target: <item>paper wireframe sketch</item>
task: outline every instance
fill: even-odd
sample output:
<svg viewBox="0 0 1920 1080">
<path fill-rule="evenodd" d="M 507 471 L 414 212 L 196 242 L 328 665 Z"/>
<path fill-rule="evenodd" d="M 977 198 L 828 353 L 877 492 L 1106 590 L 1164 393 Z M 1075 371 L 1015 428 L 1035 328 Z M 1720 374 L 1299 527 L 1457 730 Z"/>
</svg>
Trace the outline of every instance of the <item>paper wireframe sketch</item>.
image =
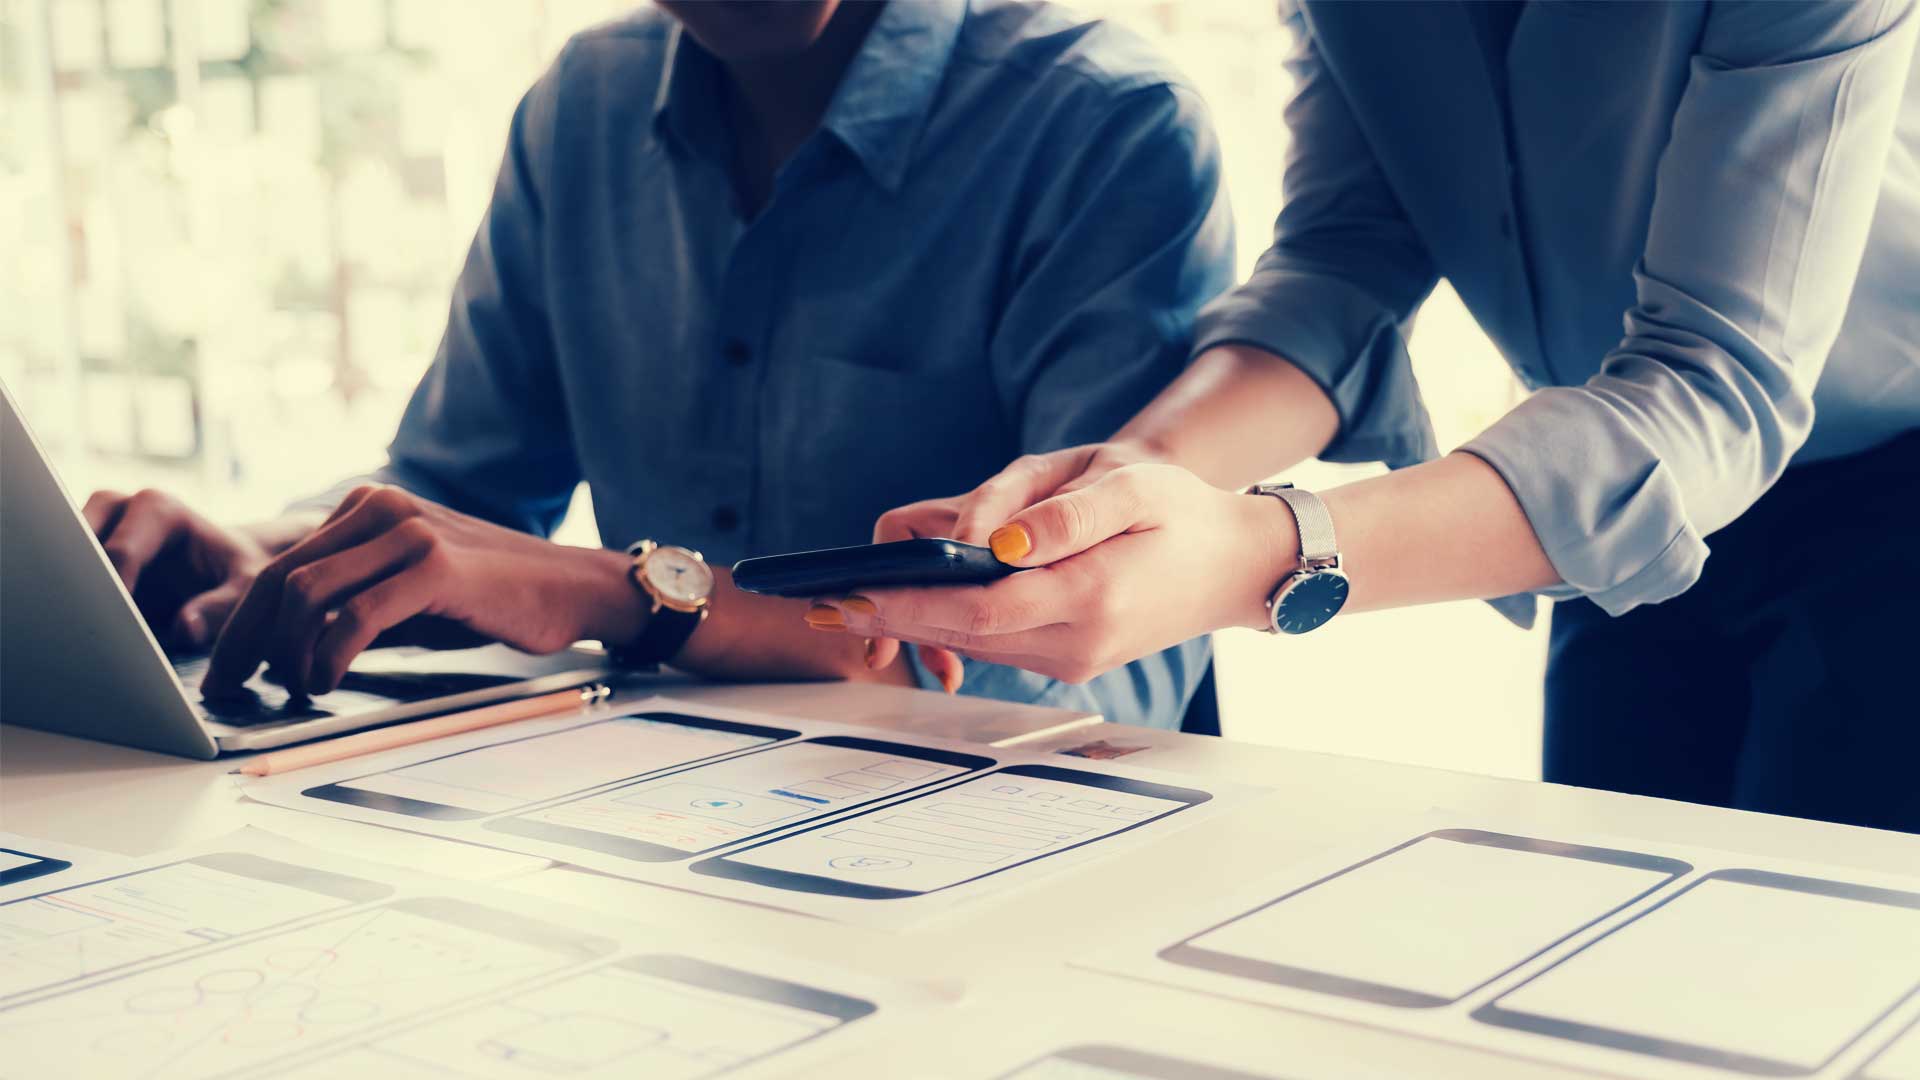
<svg viewBox="0 0 1920 1080">
<path fill-rule="evenodd" d="M 1089 966 L 1227 996 L 1359 1020 L 1433 1037 L 1594 1069 L 1648 1076 L 1844 1076 L 1914 1001 L 1920 986 L 1920 890 L 1916 884 L 1695 848 L 1593 837 L 1541 837 L 1428 825 L 1360 849 L 1330 854 L 1199 913 L 1178 936 L 1093 958 Z"/>
<path fill-rule="evenodd" d="M 1111 765 L 1052 765 L 1045 756 L 885 732 L 653 698 L 614 716 L 560 718 L 507 727 L 248 783 L 248 797 L 272 804 L 498 847 L 626 877 L 854 921 L 898 923 L 1129 842 L 1189 821 L 1215 794 Z"/>
<path fill-rule="evenodd" d="M 774 958 L 741 956 L 552 902 L 444 882 L 314 852 L 257 832 L 233 841 L 149 860 L 107 879 L 0 905 L 0 967 L 9 981 L 0 1003 L 0 1042 L 8 1047 L 6 1067 L 26 1075 L 157 1078 L 305 1067 L 325 1076 L 356 1068 L 364 1075 L 482 1075 L 560 1069 L 579 1076 L 629 1075 L 635 1067 L 665 1075 L 705 1076 L 800 1047 L 914 998 L 911 992 Z"/>
</svg>

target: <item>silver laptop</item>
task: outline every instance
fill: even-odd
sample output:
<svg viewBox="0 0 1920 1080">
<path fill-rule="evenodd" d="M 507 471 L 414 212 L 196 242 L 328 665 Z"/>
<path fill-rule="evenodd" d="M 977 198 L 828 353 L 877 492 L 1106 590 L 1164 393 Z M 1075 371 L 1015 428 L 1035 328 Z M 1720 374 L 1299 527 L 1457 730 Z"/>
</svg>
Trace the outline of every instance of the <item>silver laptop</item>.
<svg viewBox="0 0 1920 1080">
<path fill-rule="evenodd" d="M 202 759 L 226 751 L 262 749 L 495 701 L 569 688 L 609 676 L 603 654 L 580 649 L 537 658 L 498 645 L 452 652 L 376 649 L 363 654 L 333 692 L 299 700 L 257 674 L 238 701 L 204 702 L 198 692 L 205 656 L 168 656 L 161 648 L 86 522 L 68 496 L 5 386 L 0 384 L 0 721 Z"/>
</svg>

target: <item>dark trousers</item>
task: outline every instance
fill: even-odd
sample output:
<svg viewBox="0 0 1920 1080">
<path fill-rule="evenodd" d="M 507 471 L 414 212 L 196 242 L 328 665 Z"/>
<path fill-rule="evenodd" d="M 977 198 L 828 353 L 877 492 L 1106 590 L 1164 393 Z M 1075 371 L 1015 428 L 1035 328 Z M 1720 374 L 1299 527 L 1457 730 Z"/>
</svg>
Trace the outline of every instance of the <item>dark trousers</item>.
<svg viewBox="0 0 1920 1080">
<path fill-rule="evenodd" d="M 1699 582 L 1680 597 L 1611 618 L 1587 600 L 1560 602 L 1553 613 L 1546 685 L 1545 778 L 1553 782 L 1920 833 L 1920 430 L 1859 455 L 1793 468 L 1739 520 L 1708 538 L 1712 551 Z"/>
</svg>

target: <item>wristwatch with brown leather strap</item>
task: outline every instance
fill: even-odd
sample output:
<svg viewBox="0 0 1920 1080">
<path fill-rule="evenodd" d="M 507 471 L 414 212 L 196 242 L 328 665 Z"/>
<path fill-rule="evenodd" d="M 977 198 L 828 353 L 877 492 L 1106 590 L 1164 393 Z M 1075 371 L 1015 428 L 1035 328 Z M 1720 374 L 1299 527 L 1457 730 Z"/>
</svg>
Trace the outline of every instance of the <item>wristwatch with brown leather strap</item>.
<svg viewBox="0 0 1920 1080">
<path fill-rule="evenodd" d="M 666 662 L 678 654 L 709 612 L 709 605 L 715 582 L 713 571 L 698 551 L 645 539 L 631 546 L 627 552 L 632 560 L 628 573 L 629 579 L 650 601 L 650 610 L 646 625 L 635 639 L 622 646 L 608 648 L 608 656 L 621 667 L 650 667 Z"/>
</svg>

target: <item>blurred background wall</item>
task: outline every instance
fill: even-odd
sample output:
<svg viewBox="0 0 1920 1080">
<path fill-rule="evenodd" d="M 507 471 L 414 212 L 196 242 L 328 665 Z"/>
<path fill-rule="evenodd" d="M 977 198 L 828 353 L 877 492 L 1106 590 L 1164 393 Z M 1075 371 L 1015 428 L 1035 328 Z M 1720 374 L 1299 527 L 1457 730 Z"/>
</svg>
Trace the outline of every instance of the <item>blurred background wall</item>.
<svg viewBox="0 0 1920 1080">
<path fill-rule="evenodd" d="M 167 487 L 218 519 L 242 520 L 270 514 L 289 498 L 375 464 L 445 322 L 447 294 L 489 193 L 513 105 L 571 33 L 633 6 L 616 0 L 0 0 L 0 377 L 22 403 L 78 499 L 95 487 Z M 1240 630 L 1218 636 L 1225 725 L 1235 738 L 1537 779 L 1543 633 L 1519 631 L 1479 604 L 1457 604 L 1341 620 L 1306 638 L 1278 640 Z M 1131 27 L 1161 47 L 1203 90 L 1224 144 L 1243 273 L 1260 253 L 1281 197 L 1286 36 L 1269 0 L 1085 0 L 1072 6 Z M 1411 350 L 1444 447 L 1462 442 L 1518 400 L 1519 387 L 1444 283 L 1420 314 Z M 1363 474 L 1366 470 L 1313 464 L 1288 477 L 1311 487 Z M 596 542 L 583 499 L 562 532 L 569 542 Z"/>
</svg>

